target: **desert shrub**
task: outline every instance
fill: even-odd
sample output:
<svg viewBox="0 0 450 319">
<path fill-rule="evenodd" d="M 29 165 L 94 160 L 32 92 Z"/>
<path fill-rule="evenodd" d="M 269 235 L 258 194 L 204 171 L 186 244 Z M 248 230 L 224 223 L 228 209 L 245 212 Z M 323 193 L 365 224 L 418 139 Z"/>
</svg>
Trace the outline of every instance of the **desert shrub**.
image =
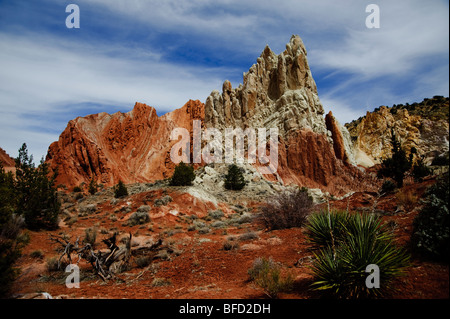
<svg viewBox="0 0 450 319">
<path fill-rule="evenodd" d="M 150 217 L 146 211 L 137 211 L 130 216 L 127 222 L 127 225 L 130 226 L 141 225 L 150 222 Z"/>
<path fill-rule="evenodd" d="M 168 204 L 168 203 L 173 201 L 172 197 L 168 195 L 167 195 L 155 200 L 154 205 L 158 207 L 160 206 L 164 206 Z"/>
<path fill-rule="evenodd" d="M 233 164 L 229 166 L 227 175 L 225 177 L 225 181 L 224 185 L 226 189 L 231 190 L 239 190 L 243 189 L 246 184 L 241 168 L 234 164 Z"/>
<path fill-rule="evenodd" d="M 322 291 L 334 297 L 341 298 L 364 298 L 384 296 L 394 290 L 393 282 L 396 277 L 402 274 L 409 261 L 409 256 L 405 249 L 395 246 L 392 233 L 381 222 L 381 218 L 368 214 L 353 214 L 322 213 L 317 216 L 311 215 L 307 234 L 317 249 L 312 267 L 315 279 L 312 285 L 314 289 Z M 378 265 L 383 283 L 380 288 L 371 289 L 366 286 L 365 281 L 368 275 L 365 271 L 366 267 L 371 264 Z M 326 235 L 327 229 L 330 234 Z"/>
<path fill-rule="evenodd" d="M 138 267 L 140 268 L 144 268 L 148 266 L 151 263 L 152 259 L 148 256 L 141 256 L 137 258 L 136 258 L 135 262 Z"/>
<path fill-rule="evenodd" d="M 83 241 L 84 243 L 89 244 L 92 246 L 95 246 L 95 244 L 97 236 L 97 230 L 95 227 L 85 228 L 85 235 Z"/>
<path fill-rule="evenodd" d="M 295 227 L 301 227 L 306 220 L 313 207 L 313 199 L 304 191 L 298 190 L 296 191 L 289 191 L 281 193 L 269 200 L 263 205 L 259 214 L 258 218 L 267 228 L 272 230 L 279 229 L 283 229 Z"/>
<path fill-rule="evenodd" d="M 383 182 L 380 192 L 383 194 L 389 194 L 393 192 L 396 188 L 396 184 L 391 180 L 388 179 Z"/>
<path fill-rule="evenodd" d="M 203 227 L 199 229 L 198 228 L 198 233 L 201 234 L 206 234 L 210 232 L 210 228 L 206 226 L 207 227 Z"/>
<path fill-rule="evenodd" d="M 114 196 L 115 198 L 119 198 L 123 197 L 128 196 L 128 191 L 124 183 L 123 183 L 120 179 L 118 183 L 114 188 Z"/>
<path fill-rule="evenodd" d="M 258 258 L 254 260 L 252 267 L 248 271 L 250 279 L 263 288 L 265 293 L 271 298 L 276 298 L 280 292 L 286 292 L 291 290 L 293 285 L 293 279 L 290 273 L 282 277 L 281 270 L 281 266 L 273 261 L 272 258 L 267 259 L 265 258 Z"/>
<path fill-rule="evenodd" d="M 449 226 L 449 182 L 447 173 L 433 185 L 427 189 L 425 196 L 425 205 L 413 221 L 413 232 L 411 238 L 412 249 L 416 253 L 425 257 L 441 261 L 449 262 L 450 250 L 450 244 L 449 239 L 450 235 Z"/>
<path fill-rule="evenodd" d="M 223 249 L 227 251 L 237 249 L 239 248 L 239 243 L 236 241 L 228 239 L 228 241 L 227 239 L 223 245 Z"/>
<path fill-rule="evenodd" d="M 171 283 L 170 279 L 168 279 L 156 277 L 152 282 L 151 286 L 152 285 L 154 287 L 158 287 L 167 286 L 171 285 Z"/>
<path fill-rule="evenodd" d="M 208 212 L 208 216 L 209 216 L 214 219 L 222 219 L 220 218 L 224 217 L 224 212 L 222 210 L 218 209 L 219 210 L 211 210 Z"/>
<path fill-rule="evenodd" d="M 48 271 L 51 272 L 57 271 L 60 270 L 61 266 L 59 266 L 59 262 L 58 264 L 59 258 L 57 257 L 51 257 L 46 260 L 46 266 Z"/>
<path fill-rule="evenodd" d="M 413 209 L 416 204 L 417 204 L 419 199 L 417 195 L 416 196 L 412 190 L 407 190 L 401 189 L 396 195 L 397 204 L 403 206 L 406 211 L 409 211 Z"/>
<path fill-rule="evenodd" d="M 240 241 L 254 240 L 259 238 L 258 234 L 250 231 L 251 232 L 247 232 L 240 235 L 239 238 Z"/>
<path fill-rule="evenodd" d="M 216 228 L 222 228 L 226 226 L 226 223 L 222 221 L 216 221 L 212 223 L 211 226 L 211 227 Z"/>
<path fill-rule="evenodd" d="M 180 162 L 175 168 L 173 176 L 171 177 L 169 185 L 174 186 L 190 186 L 192 185 L 192 181 L 195 179 L 195 175 L 193 166 Z"/>
</svg>

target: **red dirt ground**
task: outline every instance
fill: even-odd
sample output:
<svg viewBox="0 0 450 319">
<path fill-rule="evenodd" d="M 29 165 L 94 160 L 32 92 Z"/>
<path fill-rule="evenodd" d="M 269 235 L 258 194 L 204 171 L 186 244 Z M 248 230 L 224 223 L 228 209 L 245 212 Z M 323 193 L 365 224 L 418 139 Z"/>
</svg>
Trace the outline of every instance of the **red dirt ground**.
<svg viewBox="0 0 450 319">
<path fill-rule="evenodd" d="M 70 227 L 62 224 L 60 229 L 52 232 L 30 232 L 30 242 L 24 249 L 18 264 L 22 271 L 13 288 L 13 294 L 18 295 L 39 292 L 49 292 L 53 297 L 60 296 L 64 298 L 135 298 L 172 299 L 182 298 L 209 299 L 228 299 L 267 298 L 262 289 L 249 280 L 247 272 L 256 257 L 270 257 L 284 266 L 285 271 L 290 272 L 295 279 L 294 288 L 290 293 L 283 293 L 278 297 L 284 299 L 299 299 L 320 298 L 318 294 L 308 289 L 313 279 L 309 266 L 313 255 L 307 242 L 302 228 L 271 231 L 265 231 L 259 225 L 247 223 L 236 226 L 214 229 L 209 234 L 200 234 L 197 230 L 188 231 L 189 224 L 183 217 L 196 213 L 201 217 L 205 216 L 208 209 L 214 208 L 168 188 L 168 193 L 174 200 L 165 207 L 153 208 L 150 213 L 152 217 L 152 229 L 149 225 L 128 227 L 122 225 L 126 218 L 118 213 L 118 220 L 114 221 L 107 217 L 115 210 L 108 201 L 99 205 L 101 213 L 81 218 Z M 49 272 L 46 267 L 47 258 L 57 256 L 56 247 L 49 239 L 49 234 L 71 233 L 72 239 L 84 235 L 85 228 L 98 224 L 100 229 L 109 230 L 116 228 L 121 232 L 119 238 L 127 236 L 130 231 L 135 241 L 155 239 L 160 236 L 177 250 L 177 254 L 171 254 L 168 260 L 158 259 L 154 261 L 155 267 L 139 268 L 135 265 L 129 270 L 118 275 L 124 281 L 112 280 L 105 282 L 91 274 L 90 265 L 80 262 L 82 273 L 87 274 L 88 278 L 81 281 L 79 289 L 65 287 L 64 272 Z M 391 297 L 397 299 L 424 299 L 449 298 L 449 265 L 413 259 L 412 264 L 407 270 L 407 274 L 398 281 L 399 291 Z M 399 245 L 407 246 L 411 234 L 413 218 L 418 214 L 419 197 L 434 180 L 427 180 L 422 183 L 407 185 L 400 191 L 417 195 L 416 199 L 406 203 L 402 209 L 398 209 L 399 195 L 393 194 L 380 198 L 375 208 L 384 211 L 383 220 L 390 223 L 394 228 L 394 232 Z M 372 209 L 376 194 L 366 193 L 356 193 L 346 199 L 330 201 L 332 209 Z M 239 241 L 239 249 L 223 250 L 223 243 L 231 236 L 237 236 L 250 231 L 257 233 L 258 239 Z M 132 196 L 133 210 L 151 199 L 162 195 L 162 191 L 151 191 Z M 189 214 L 175 216 L 168 214 L 162 216 L 161 210 L 169 211 L 184 204 Z M 155 278 L 163 278 L 168 284 L 164 286 L 155 287 L 152 283 Z M 99 232 L 97 236 L 97 248 L 103 248 L 100 240 L 111 235 Z M 43 254 L 43 258 L 34 258 L 29 255 L 39 249 Z"/>
</svg>

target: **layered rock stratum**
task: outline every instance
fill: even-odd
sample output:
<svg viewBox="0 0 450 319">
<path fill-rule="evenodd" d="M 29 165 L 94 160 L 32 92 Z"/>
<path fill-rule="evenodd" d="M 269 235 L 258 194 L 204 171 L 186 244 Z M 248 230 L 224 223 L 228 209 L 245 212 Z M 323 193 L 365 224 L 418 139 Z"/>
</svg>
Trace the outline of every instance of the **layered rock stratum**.
<svg viewBox="0 0 450 319">
<path fill-rule="evenodd" d="M 9 167 L 14 167 L 15 165 L 15 160 L 6 153 L 6 151 L 1 148 L 0 149 L 0 161 L 4 168 Z"/>
</svg>

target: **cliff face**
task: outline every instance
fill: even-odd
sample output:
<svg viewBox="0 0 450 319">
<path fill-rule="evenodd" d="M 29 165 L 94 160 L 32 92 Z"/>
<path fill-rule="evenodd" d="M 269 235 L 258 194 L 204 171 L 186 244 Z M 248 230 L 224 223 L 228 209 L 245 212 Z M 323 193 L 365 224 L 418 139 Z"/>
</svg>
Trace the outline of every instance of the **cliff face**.
<svg viewBox="0 0 450 319">
<path fill-rule="evenodd" d="M 429 164 L 436 156 L 449 151 L 449 135 L 448 112 L 449 105 L 448 98 L 435 97 L 432 99 L 426 99 L 420 103 L 415 103 L 411 105 L 397 105 L 390 108 L 383 106 L 373 112 L 369 112 L 362 118 L 346 125 L 351 135 L 353 142 L 354 151 L 357 163 L 366 166 L 370 166 L 380 163 L 382 159 L 391 156 L 391 128 L 408 155 L 413 147 L 417 150 L 417 155 L 425 157 L 425 161 Z"/>
<path fill-rule="evenodd" d="M 72 120 L 56 142 L 50 146 L 47 159 L 53 169 L 59 168 L 58 182 L 70 187 L 94 179 L 109 186 L 115 184 L 119 179 L 127 183 L 153 181 L 171 176 L 175 165 L 170 158 L 170 150 L 177 141 L 170 141 L 170 133 L 175 127 L 184 128 L 193 133 L 193 119 L 201 120 L 202 128 L 215 128 L 222 131 L 226 128 L 277 128 L 279 133 L 278 140 L 278 170 L 263 176 L 267 179 L 281 182 L 286 185 L 292 183 L 304 186 L 317 188 L 337 194 L 369 187 L 371 183 L 359 183 L 365 175 L 355 167 L 349 132 L 329 113 L 325 121 L 323 107 L 318 97 L 316 85 L 309 69 L 306 50 L 300 37 L 292 36 L 283 53 L 276 55 L 267 45 L 258 60 L 243 77 L 243 84 L 233 89 L 229 81 L 224 82 L 222 92 L 213 91 L 207 99 L 205 105 L 198 101 L 190 101 L 181 108 L 162 116 L 158 117 L 154 108 L 137 103 L 132 111 L 125 113 L 106 114 L 102 113 Z"/>
<path fill-rule="evenodd" d="M 198 101 L 189 101 L 183 107 L 158 118 L 154 108 L 137 102 L 132 111 L 125 113 L 117 113 L 113 114 L 101 113 L 75 119 L 70 121 L 57 142 L 52 143 L 49 148 L 46 160 L 52 169 L 58 168 L 59 174 L 57 182 L 68 186 L 76 186 L 93 178 L 99 182 L 109 186 L 114 184 L 121 180 L 126 183 L 143 182 L 151 181 L 168 177 L 175 164 L 170 161 L 170 150 L 175 141 L 170 141 L 170 134 L 173 128 L 182 127 L 192 131 L 192 120 L 204 118 L 204 105 Z"/>
</svg>

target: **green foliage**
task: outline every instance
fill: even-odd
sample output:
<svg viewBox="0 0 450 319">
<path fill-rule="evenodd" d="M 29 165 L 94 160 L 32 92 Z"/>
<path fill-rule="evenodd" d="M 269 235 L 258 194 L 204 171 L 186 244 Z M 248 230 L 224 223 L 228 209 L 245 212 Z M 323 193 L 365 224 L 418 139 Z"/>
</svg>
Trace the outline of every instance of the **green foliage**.
<svg viewBox="0 0 450 319">
<path fill-rule="evenodd" d="M 192 181 L 195 179 L 195 175 L 193 166 L 180 162 L 175 168 L 175 170 L 173 175 L 170 181 L 170 185 L 173 186 L 190 186 L 192 185 Z"/>
<path fill-rule="evenodd" d="M 280 193 L 273 198 L 269 199 L 266 204 L 261 207 L 261 211 L 258 218 L 267 228 L 272 230 L 279 229 L 283 229 L 295 227 L 301 227 L 306 220 L 314 205 L 312 199 L 305 190 L 297 190 L 295 191 L 289 191 Z"/>
<path fill-rule="evenodd" d="M 263 288 L 265 293 L 271 298 L 276 298 L 282 292 L 287 292 L 291 290 L 293 285 L 293 279 L 290 273 L 282 277 L 280 264 L 275 263 L 270 257 L 269 259 L 263 258 L 255 259 L 252 267 L 248 271 L 251 280 L 253 281 Z"/>
<path fill-rule="evenodd" d="M 441 154 L 441 155 L 435 157 L 432 162 L 431 165 L 434 166 L 449 166 L 449 154 L 447 151 L 445 154 Z"/>
<path fill-rule="evenodd" d="M 93 177 L 90 181 L 88 188 L 89 193 L 93 195 L 96 193 L 97 193 L 98 189 L 98 185 L 94 179 Z"/>
<path fill-rule="evenodd" d="M 243 189 L 246 184 L 241 168 L 234 164 L 233 164 L 229 166 L 227 175 L 225 177 L 225 181 L 224 185 L 226 189 L 231 190 L 239 190 Z"/>
<path fill-rule="evenodd" d="M 24 216 L 27 228 L 35 230 L 40 229 L 46 229 L 50 230 L 58 228 L 58 215 L 60 211 L 60 204 L 57 197 L 57 192 L 54 185 L 57 173 L 54 173 L 50 178 L 48 165 L 42 159 L 40 164 L 36 169 L 33 163 L 33 157 L 29 156 L 25 142 L 19 150 L 19 155 L 16 159 L 16 176 L 15 187 L 17 199 L 16 206 L 16 211 Z"/>
<path fill-rule="evenodd" d="M 82 190 L 79 186 L 75 186 L 73 189 L 73 192 L 78 193 L 82 192 Z"/>
<path fill-rule="evenodd" d="M 360 298 L 383 297 L 394 289 L 393 282 L 396 277 L 402 274 L 409 261 L 409 257 L 405 249 L 395 246 L 392 235 L 385 226 L 381 225 L 381 219 L 373 215 L 365 214 L 361 215 L 357 214 L 353 215 L 346 213 L 333 212 L 331 213 L 322 213 L 315 215 L 311 215 L 307 229 L 307 234 L 310 240 L 318 250 L 315 254 L 316 259 L 312 267 L 315 277 L 315 281 L 312 286 L 316 290 L 324 291 L 334 297 L 343 298 Z M 368 275 L 365 271 L 366 267 L 371 264 L 376 264 L 380 270 L 380 277 L 383 283 L 380 288 L 374 289 L 367 288 L 365 281 Z"/>
<path fill-rule="evenodd" d="M 128 196 L 128 191 L 124 183 L 123 183 L 120 179 L 118 183 L 114 188 L 114 194 L 115 198 L 118 198 Z"/>
<path fill-rule="evenodd" d="M 413 232 L 411 238 L 411 242 L 413 251 L 427 258 L 449 262 L 450 250 L 450 244 L 449 239 L 450 235 L 449 226 L 449 182 L 447 173 L 426 191 L 425 204 L 421 211 L 416 217 L 413 224 Z"/>
<path fill-rule="evenodd" d="M 392 128 L 391 133 L 392 156 L 382 161 L 381 166 L 378 172 L 378 177 L 392 177 L 395 182 L 399 188 L 403 186 L 403 181 L 405 173 L 411 168 L 411 160 L 406 156 L 406 152 L 402 148 L 400 143 L 397 139 Z"/>
</svg>

